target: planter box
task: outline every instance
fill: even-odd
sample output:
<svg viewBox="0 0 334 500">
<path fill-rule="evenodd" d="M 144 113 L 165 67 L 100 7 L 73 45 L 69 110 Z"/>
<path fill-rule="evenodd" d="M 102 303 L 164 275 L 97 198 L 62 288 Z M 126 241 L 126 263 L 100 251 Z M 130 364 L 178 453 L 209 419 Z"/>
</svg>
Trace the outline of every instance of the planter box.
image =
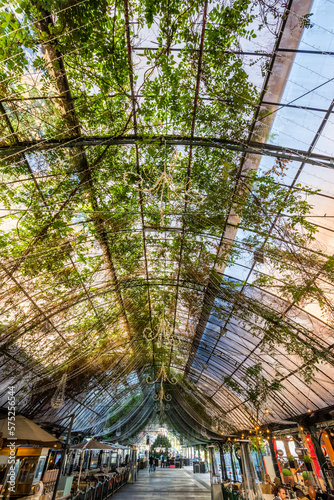
<svg viewBox="0 0 334 500">
<path fill-rule="evenodd" d="M 305 467 L 307 471 L 313 472 L 312 463 L 304 463 Z"/>
<path fill-rule="evenodd" d="M 289 467 L 295 469 L 296 467 L 295 461 L 289 461 Z"/>
</svg>

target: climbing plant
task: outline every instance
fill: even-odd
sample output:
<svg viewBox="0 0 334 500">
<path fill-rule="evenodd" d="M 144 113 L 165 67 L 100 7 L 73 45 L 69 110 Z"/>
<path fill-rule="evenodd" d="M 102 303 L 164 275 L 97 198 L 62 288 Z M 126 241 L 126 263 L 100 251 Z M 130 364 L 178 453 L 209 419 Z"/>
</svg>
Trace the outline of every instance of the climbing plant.
<svg viewBox="0 0 334 500">
<path fill-rule="evenodd" d="M 278 180 L 275 159 L 269 174 L 240 170 L 241 153 L 223 146 L 233 142 L 245 146 L 261 93 L 250 79 L 241 54 L 242 40 L 255 40 L 254 23 L 261 21 L 261 29 L 273 28 L 283 5 L 271 2 L 254 2 L 250 0 L 210 3 L 204 0 L 136 1 L 17 0 L 11 3 L 0 1 L 0 129 L 1 204 L 0 267 L 3 290 L 0 303 L 4 326 L 0 332 L 0 342 L 7 373 L 17 378 L 17 361 L 23 369 L 27 390 L 22 396 L 22 406 L 33 415 L 38 399 L 40 412 L 47 407 L 61 378 L 66 374 L 65 400 L 93 412 L 98 421 L 108 416 L 110 426 L 127 415 L 135 414 L 142 394 L 148 395 L 147 376 L 155 377 L 164 362 L 168 374 L 181 376 L 198 345 L 196 335 L 209 283 L 220 302 L 213 303 L 213 313 L 222 321 L 231 315 L 260 339 L 263 353 L 280 346 L 301 360 L 300 374 L 310 381 L 319 363 L 332 360 L 325 342 L 287 316 L 283 303 L 304 307 L 317 302 L 330 325 L 332 321 L 332 300 L 324 290 L 323 282 L 333 284 L 333 258 L 315 246 L 316 228 L 309 220 L 314 191 L 298 185 L 291 189 Z M 222 276 L 216 269 L 229 269 L 240 259 L 253 259 L 256 250 L 264 257 L 267 268 L 255 268 L 251 285 Z M 194 418 L 214 428 L 214 417 L 203 411 L 204 400 L 198 401 L 189 385 L 184 387 L 182 399 L 194 408 Z M 269 307 L 262 298 L 266 294 L 275 294 L 280 307 Z M 224 229 L 235 227 L 237 234 L 233 241 L 222 237 Z M 163 317 L 167 321 L 165 334 L 154 337 Z M 155 45 L 142 43 L 144 35 L 155 36 Z M 196 137 L 207 138 L 211 144 L 194 143 Z M 248 395 L 241 383 L 239 397 Z M 233 377 L 224 380 L 227 385 L 234 383 Z M 129 401 L 124 399 L 125 387 L 129 392 Z M 213 415 L 219 412 L 213 402 Z"/>
</svg>

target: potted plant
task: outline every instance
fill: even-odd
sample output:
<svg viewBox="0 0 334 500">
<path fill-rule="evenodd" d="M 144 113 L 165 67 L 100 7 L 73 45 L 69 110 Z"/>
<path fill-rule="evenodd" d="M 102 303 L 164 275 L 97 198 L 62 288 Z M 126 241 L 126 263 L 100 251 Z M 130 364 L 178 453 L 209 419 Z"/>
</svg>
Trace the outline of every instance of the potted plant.
<svg viewBox="0 0 334 500">
<path fill-rule="evenodd" d="M 290 483 L 288 482 L 292 480 L 292 474 L 290 470 L 285 468 L 283 470 L 282 468 L 283 479 L 285 483 Z"/>
<path fill-rule="evenodd" d="M 288 458 L 289 466 L 290 468 L 294 468 L 294 469 L 296 468 L 295 461 L 294 457 L 292 455 L 288 455 L 287 460 Z"/>
<path fill-rule="evenodd" d="M 307 470 L 308 471 L 312 472 L 313 471 L 312 466 L 312 462 L 311 458 L 307 455 L 304 455 L 303 457 L 303 461 Z"/>
<path fill-rule="evenodd" d="M 302 476 L 304 480 L 305 481 L 306 481 L 310 479 L 311 479 L 311 473 L 308 471 L 304 471 L 302 472 Z"/>
</svg>

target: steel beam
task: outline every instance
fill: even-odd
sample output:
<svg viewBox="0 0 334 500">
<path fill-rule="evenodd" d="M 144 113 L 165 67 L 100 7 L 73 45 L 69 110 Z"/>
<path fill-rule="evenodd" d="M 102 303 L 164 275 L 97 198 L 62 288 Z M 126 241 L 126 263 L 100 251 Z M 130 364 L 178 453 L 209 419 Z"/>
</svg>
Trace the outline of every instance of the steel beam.
<svg viewBox="0 0 334 500">
<path fill-rule="evenodd" d="M 240 141 L 234 141 L 213 137 L 206 138 L 202 137 L 163 135 L 146 137 L 139 135 L 129 135 L 125 136 L 97 136 L 83 137 L 68 139 L 56 139 L 42 140 L 22 141 L 16 144 L 0 145 L 0 157 L 8 159 L 17 154 L 22 153 L 29 153 L 39 151 L 47 151 L 59 148 L 88 147 L 94 146 L 121 145 L 125 146 L 137 144 L 164 145 L 202 147 L 224 149 L 243 153 L 266 156 L 291 160 L 328 168 L 334 168 L 334 156 L 324 155 L 303 150 L 286 147 L 273 144 L 266 144 L 254 141 L 251 141 L 247 144 Z"/>
</svg>

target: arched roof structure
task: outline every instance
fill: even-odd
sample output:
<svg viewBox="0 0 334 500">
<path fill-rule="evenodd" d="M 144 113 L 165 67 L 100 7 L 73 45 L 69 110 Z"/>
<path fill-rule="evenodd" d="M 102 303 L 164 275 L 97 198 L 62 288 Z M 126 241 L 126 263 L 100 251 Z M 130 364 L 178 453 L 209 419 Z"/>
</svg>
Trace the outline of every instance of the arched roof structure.
<svg viewBox="0 0 334 500">
<path fill-rule="evenodd" d="M 75 411 L 74 430 L 113 437 L 121 427 L 123 439 L 131 440 L 150 421 L 159 418 L 193 441 L 214 439 L 252 427 L 255 421 L 264 424 L 290 420 L 334 405 L 333 332 L 333 164 L 333 79 L 330 71 L 334 52 L 331 2 L 291 0 L 236 1 L 178 0 L 167 1 L 19 0 L 1 6 L 0 163 L 1 193 L 0 275 L 1 279 L 0 406 L 5 407 L 8 388 L 14 385 L 19 411 L 37 420 L 55 422 Z"/>
</svg>

